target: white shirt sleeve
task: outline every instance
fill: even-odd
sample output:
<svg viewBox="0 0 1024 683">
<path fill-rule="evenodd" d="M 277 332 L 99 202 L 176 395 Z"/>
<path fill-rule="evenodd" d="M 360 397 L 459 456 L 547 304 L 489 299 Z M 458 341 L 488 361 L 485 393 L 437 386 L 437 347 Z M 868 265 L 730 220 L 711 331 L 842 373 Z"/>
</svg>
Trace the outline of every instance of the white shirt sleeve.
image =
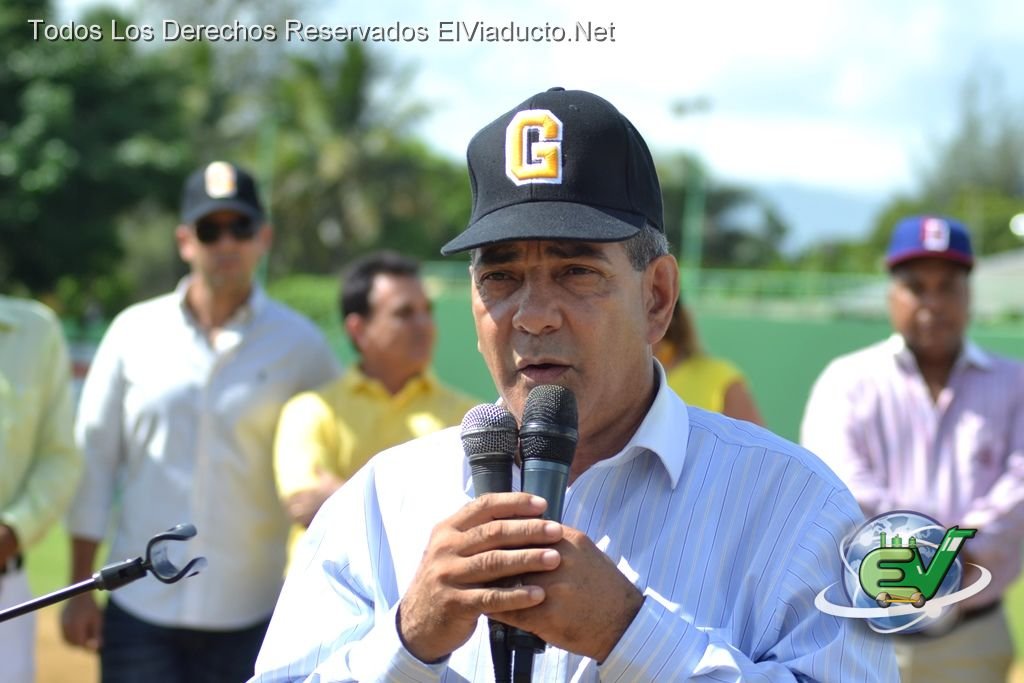
<svg viewBox="0 0 1024 683">
<path fill-rule="evenodd" d="M 347 548 L 365 548 L 388 544 L 373 494 L 372 468 L 364 468 L 344 486 L 364 488 L 365 496 L 333 496 L 321 509 L 301 542 L 256 664 L 254 683 L 283 683 L 287 681 L 405 681 L 426 683 L 438 680 L 447 666 L 447 660 L 431 665 L 421 662 L 405 649 L 398 634 L 396 621 L 397 605 L 389 606 L 375 596 L 375 588 L 361 578 L 367 569 L 358 566 L 363 560 L 346 551 Z M 345 520 L 344 529 L 339 529 L 338 520 Z M 380 568 L 382 575 L 390 574 L 388 568 Z M 364 533 L 375 536 L 366 539 Z"/>
<path fill-rule="evenodd" d="M 76 441 L 84 456 L 85 465 L 81 481 L 66 518 L 66 526 L 71 536 L 100 541 L 104 537 L 114 495 L 116 473 L 124 458 L 122 435 L 123 409 L 123 398 L 125 383 L 120 347 L 123 327 L 123 317 L 114 320 L 101 342 L 90 366 L 80 397 L 75 427 Z"/>
<path fill-rule="evenodd" d="M 825 369 L 813 385 L 805 410 L 800 429 L 800 444 L 818 456 L 850 489 L 865 515 L 870 517 L 893 508 L 891 497 L 884 483 L 884 473 L 877 471 L 861 442 L 863 438 L 855 411 L 856 397 L 855 379 L 846 359 L 847 366 L 842 362 L 834 362 Z"/>
</svg>

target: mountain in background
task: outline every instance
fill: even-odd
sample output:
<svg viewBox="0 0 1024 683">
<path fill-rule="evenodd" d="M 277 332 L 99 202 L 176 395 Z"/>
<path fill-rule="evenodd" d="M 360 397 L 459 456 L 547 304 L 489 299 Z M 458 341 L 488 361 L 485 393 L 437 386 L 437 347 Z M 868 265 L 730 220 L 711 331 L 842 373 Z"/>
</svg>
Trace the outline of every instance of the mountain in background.
<svg viewBox="0 0 1024 683">
<path fill-rule="evenodd" d="M 783 243 L 783 251 L 788 255 L 793 255 L 814 244 L 830 239 L 866 239 L 877 215 L 888 199 L 888 195 L 851 192 L 838 189 L 791 183 L 750 183 L 750 187 L 774 206 L 790 230 Z"/>
</svg>

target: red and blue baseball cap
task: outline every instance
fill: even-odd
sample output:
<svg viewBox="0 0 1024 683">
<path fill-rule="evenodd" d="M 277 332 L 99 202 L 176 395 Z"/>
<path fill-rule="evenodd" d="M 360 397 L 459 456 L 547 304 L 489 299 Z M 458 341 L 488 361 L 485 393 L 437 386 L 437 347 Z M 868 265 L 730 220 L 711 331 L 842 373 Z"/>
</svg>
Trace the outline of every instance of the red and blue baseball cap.
<svg viewBox="0 0 1024 683">
<path fill-rule="evenodd" d="M 494 243 L 515 240 L 576 240 L 602 242 L 622 241 L 636 235 L 645 224 L 663 232 L 663 208 L 659 182 L 649 149 L 637 130 L 611 103 L 589 92 L 554 88 L 531 97 L 481 129 L 468 144 L 467 157 L 473 197 L 472 212 L 467 229 L 440 250 L 446 255 Z"/>
<path fill-rule="evenodd" d="M 893 231 L 886 257 L 886 265 L 890 270 L 897 265 L 913 260 L 929 258 L 949 261 L 963 265 L 970 269 L 975 264 L 968 230 L 962 223 L 947 217 L 921 215 L 904 218 L 897 223 Z"/>
</svg>

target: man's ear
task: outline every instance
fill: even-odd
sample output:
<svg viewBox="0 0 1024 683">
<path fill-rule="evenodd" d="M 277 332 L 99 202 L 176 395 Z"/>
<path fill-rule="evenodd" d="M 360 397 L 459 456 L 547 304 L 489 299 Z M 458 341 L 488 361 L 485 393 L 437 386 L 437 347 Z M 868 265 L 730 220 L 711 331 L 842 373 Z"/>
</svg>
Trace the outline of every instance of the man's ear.
<svg viewBox="0 0 1024 683">
<path fill-rule="evenodd" d="M 679 293 L 679 266 L 673 255 L 662 255 L 650 263 L 644 273 L 644 309 L 647 321 L 647 340 L 652 346 L 663 337 L 669 325 Z"/>
<path fill-rule="evenodd" d="M 361 315 L 357 313 L 349 313 L 343 320 L 344 327 L 347 334 L 358 352 L 361 347 L 361 341 L 364 334 L 366 322 L 365 318 Z"/>
<path fill-rule="evenodd" d="M 257 233 L 256 237 L 260 242 L 262 248 L 265 252 L 269 251 L 273 241 L 273 227 L 268 223 L 264 223 Z"/>
<path fill-rule="evenodd" d="M 196 238 L 191 227 L 184 224 L 179 224 L 175 230 L 175 239 L 180 258 L 187 263 L 191 263 L 194 254 Z"/>
</svg>

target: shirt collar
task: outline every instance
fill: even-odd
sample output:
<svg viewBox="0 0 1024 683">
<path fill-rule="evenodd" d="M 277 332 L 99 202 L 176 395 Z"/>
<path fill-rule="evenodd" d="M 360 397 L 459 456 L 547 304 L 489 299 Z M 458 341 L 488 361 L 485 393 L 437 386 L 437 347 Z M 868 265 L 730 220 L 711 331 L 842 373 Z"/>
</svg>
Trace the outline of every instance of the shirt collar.
<svg viewBox="0 0 1024 683">
<path fill-rule="evenodd" d="M 263 311 L 267 304 L 268 298 L 265 291 L 258 282 L 253 281 L 249 298 L 235 313 L 227 323 L 228 326 L 243 324 L 255 318 Z M 183 314 L 189 317 L 193 317 L 186 301 L 186 296 L 189 286 L 193 279 L 193 275 L 186 275 L 178 283 L 175 289 L 175 295 Z"/>
<path fill-rule="evenodd" d="M 992 357 L 973 341 L 967 340 L 964 347 L 961 357 L 965 363 L 979 368 L 983 370 L 989 370 L 992 366 Z"/>
<path fill-rule="evenodd" d="M 346 369 L 343 381 L 346 389 L 352 392 L 360 392 L 375 393 L 396 399 L 414 394 L 430 394 L 436 392 L 439 387 L 439 382 L 433 372 L 429 369 L 407 381 L 398 393 L 393 398 L 379 380 L 368 376 L 354 363 Z"/>
<path fill-rule="evenodd" d="M 683 468 L 688 443 L 689 425 L 688 414 L 685 403 L 667 384 L 664 368 L 656 359 L 654 363 L 657 374 L 658 390 L 652 404 L 646 415 L 633 435 L 621 451 L 611 458 L 595 463 L 593 467 L 615 466 L 648 450 L 658 457 L 670 478 L 673 490 L 677 484 Z"/>
<path fill-rule="evenodd" d="M 983 370 L 989 370 L 992 366 L 992 357 L 974 342 L 967 339 L 953 367 L 971 366 Z M 885 343 L 885 346 L 898 362 L 911 364 L 911 367 L 917 367 L 914 357 L 902 335 L 894 332 Z"/>
</svg>

